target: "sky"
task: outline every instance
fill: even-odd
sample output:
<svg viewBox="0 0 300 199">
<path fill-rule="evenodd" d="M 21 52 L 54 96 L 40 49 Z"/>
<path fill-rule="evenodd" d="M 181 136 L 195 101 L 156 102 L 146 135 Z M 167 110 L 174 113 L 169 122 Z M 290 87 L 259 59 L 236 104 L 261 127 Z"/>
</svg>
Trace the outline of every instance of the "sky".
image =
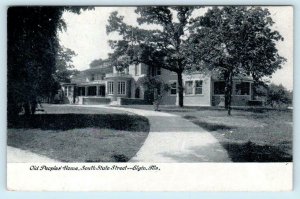
<svg viewBox="0 0 300 199">
<path fill-rule="evenodd" d="M 106 27 L 108 18 L 111 12 L 118 11 L 120 15 L 125 16 L 124 21 L 129 24 L 133 25 L 137 25 L 136 19 L 137 15 L 134 11 L 135 7 L 97 7 L 93 10 L 84 11 L 79 15 L 68 12 L 63 13 L 63 18 L 67 25 L 67 30 L 59 33 L 60 44 L 67 48 L 73 49 L 77 55 L 73 59 L 73 63 L 76 69 L 81 70 L 88 69 L 90 64 L 93 60 L 101 58 L 104 59 L 108 57 L 108 53 L 112 51 L 108 44 L 108 40 L 118 38 L 117 34 L 106 35 Z M 272 27 L 276 30 L 284 37 L 284 41 L 278 42 L 277 45 L 279 52 L 279 54 L 287 59 L 287 61 L 280 70 L 276 71 L 272 76 L 270 82 L 284 85 L 288 90 L 293 90 L 293 11 L 292 7 L 284 6 L 271 6 L 266 8 L 268 8 L 275 23 Z M 203 14 L 206 9 L 202 9 L 197 14 Z"/>
</svg>

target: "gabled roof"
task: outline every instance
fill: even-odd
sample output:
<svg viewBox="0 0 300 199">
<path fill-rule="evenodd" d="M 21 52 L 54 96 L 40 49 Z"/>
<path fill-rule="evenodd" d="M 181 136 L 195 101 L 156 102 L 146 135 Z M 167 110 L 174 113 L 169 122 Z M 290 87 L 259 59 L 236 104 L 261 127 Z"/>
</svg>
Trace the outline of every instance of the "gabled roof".
<svg viewBox="0 0 300 199">
<path fill-rule="evenodd" d="M 91 68 L 90 68 L 83 71 L 81 72 L 89 74 L 92 73 L 96 72 L 103 73 L 112 73 L 113 71 L 113 67 L 111 66 L 100 66 L 98 67 L 99 66 Z"/>
</svg>

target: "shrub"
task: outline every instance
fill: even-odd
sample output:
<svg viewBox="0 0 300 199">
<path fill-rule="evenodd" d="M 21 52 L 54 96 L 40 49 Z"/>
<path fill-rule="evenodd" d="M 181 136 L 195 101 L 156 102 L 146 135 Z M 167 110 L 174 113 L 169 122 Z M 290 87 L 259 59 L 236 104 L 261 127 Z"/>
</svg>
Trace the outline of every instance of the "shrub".
<svg viewBox="0 0 300 199">
<path fill-rule="evenodd" d="M 280 84 L 280 85 L 271 84 L 268 86 L 267 97 L 267 103 L 273 107 L 280 106 L 287 106 L 291 104 L 292 104 L 292 92 L 287 90 L 284 86 Z"/>
</svg>

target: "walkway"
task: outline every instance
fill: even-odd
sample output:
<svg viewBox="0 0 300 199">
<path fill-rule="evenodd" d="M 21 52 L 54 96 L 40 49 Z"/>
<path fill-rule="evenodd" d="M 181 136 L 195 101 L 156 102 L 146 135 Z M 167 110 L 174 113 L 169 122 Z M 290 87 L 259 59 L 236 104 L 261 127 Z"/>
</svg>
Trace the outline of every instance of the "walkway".
<svg viewBox="0 0 300 199">
<path fill-rule="evenodd" d="M 129 161 L 134 162 L 159 162 L 163 163 L 180 162 L 231 162 L 226 151 L 217 140 L 215 137 L 205 130 L 190 122 L 176 115 L 162 112 L 158 112 L 147 110 L 117 107 L 112 107 L 100 105 L 84 105 L 84 107 L 103 108 L 120 110 L 144 116 L 148 118 L 150 123 L 150 132 L 145 142 L 137 154 Z"/>
<path fill-rule="evenodd" d="M 231 162 L 226 151 L 213 135 L 201 128 L 185 119 L 173 114 L 137 109 L 105 106 L 101 105 L 81 105 L 87 107 L 103 109 L 111 109 L 123 111 L 136 114 L 147 117 L 150 123 L 150 132 L 145 142 L 137 154 L 129 162 L 153 162 L 160 163 L 183 162 L 187 163 L 192 162 Z M 58 161 L 30 152 L 8 146 L 7 149 L 7 163 L 26 162 L 42 162 L 49 163 Z"/>
</svg>

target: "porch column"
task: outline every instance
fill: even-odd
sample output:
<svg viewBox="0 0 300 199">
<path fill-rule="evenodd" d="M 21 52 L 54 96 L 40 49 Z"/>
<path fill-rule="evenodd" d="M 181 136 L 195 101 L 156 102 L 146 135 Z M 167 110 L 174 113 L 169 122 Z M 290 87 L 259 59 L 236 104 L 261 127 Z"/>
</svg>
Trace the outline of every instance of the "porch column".
<svg viewBox="0 0 300 199">
<path fill-rule="evenodd" d="M 99 86 L 97 84 L 96 89 L 96 96 L 99 96 Z"/>
<path fill-rule="evenodd" d="M 69 96 L 69 92 L 68 94 L 69 89 L 68 91 L 69 86 L 66 86 L 66 96 Z"/>
<path fill-rule="evenodd" d="M 88 86 L 85 86 L 85 96 L 87 96 L 88 92 Z"/>
<path fill-rule="evenodd" d="M 249 82 L 249 91 L 250 99 L 252 100 L 253 99 L 254 101 L 254 96 L 252 96 L 252 82 Z"/>
</svg>

